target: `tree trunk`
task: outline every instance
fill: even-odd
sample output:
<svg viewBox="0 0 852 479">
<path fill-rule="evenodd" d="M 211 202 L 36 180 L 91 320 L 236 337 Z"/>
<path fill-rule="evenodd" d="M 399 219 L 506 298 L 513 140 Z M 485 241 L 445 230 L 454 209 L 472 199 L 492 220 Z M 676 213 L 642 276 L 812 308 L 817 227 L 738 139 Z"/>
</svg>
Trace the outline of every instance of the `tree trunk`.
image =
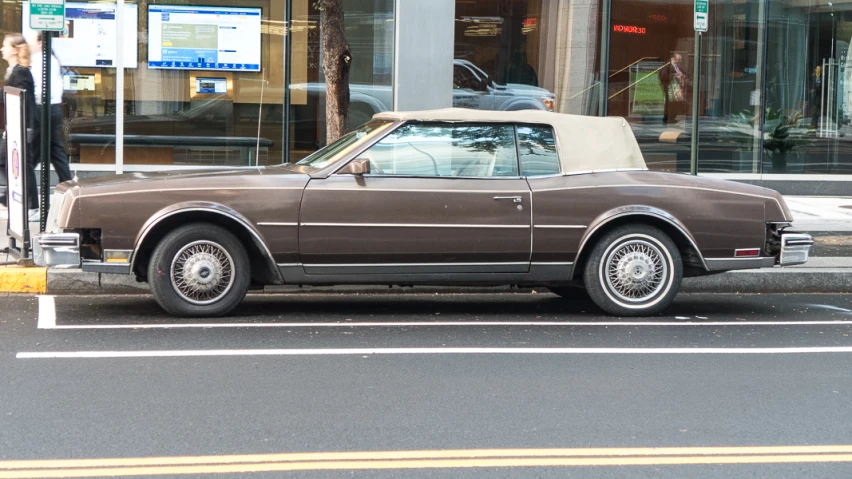
<svg viewBox="0 0 852 479">
<path fill-rule="evenodd" d="M 323 68 L 326 84 L 326 111 L 327 143 L 331 143 L 347 132 L 350 99 L 349 80 L 349 73 L 352 57 L 349 45 L 345 38 L 343 4 L 343 0 L 324 0 L 321 18 L 322 44 L 324 53 L 323 58 Z"/>
</svg>

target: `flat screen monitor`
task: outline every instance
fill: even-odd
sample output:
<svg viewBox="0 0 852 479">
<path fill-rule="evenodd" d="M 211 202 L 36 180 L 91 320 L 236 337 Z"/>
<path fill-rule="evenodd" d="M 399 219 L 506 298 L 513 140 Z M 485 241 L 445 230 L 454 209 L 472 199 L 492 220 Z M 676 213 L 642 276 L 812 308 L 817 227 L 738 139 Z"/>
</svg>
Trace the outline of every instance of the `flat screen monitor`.
<svg viewBox="0 0 852 479">
<path fill-rule="evenodd" d="M 69 73 L 63 75 L 64 91 L 95 91 L 95 75 L 91 74 L 85 74 Z"/>
<path fill-rule="evenodd" d="M 155 69 L 183 69 L 237 71 L 261 71 L 261 9 L 241 7 L 213 7 L 162 5 L 148 5 L 148 67 Z"/>
<path fill-rule="evenodd" d="M 76 67 L 92 67 L 115 68 L 117 64 L 117 42 L 116 3 L 96 3 L 67 2 L 65 28 L 59 33 L 59 37 L 52 40 L 53 51 L 63 66 Z M 124 33 L 124 68 L 137 68 L 138 42 L 138 6 L 134 4 L 125 4 Z M 30 29 L 29 2 L 22 2 L 22 25 L 24 34 L 28 39 L 32 30 Z"/>
<path fill-rule="evenodd" d="M 201 77 L 196 77 L 196 93 L 201 94 L 227 94 L 227 78 Z"/>
</svg>

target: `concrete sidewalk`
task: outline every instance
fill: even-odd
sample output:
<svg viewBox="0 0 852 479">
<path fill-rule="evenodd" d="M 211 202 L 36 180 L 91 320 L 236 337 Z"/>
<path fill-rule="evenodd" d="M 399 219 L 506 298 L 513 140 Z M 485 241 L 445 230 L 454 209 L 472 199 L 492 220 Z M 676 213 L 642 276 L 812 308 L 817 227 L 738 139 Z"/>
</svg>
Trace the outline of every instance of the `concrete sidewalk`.
<svg viewBox="0 0 852 479">
<path fill-rule="evenodd" d="M 829 293 L 852 292 L 852 197 L 813 197 L 787 196 L 786 200 L 795 218 L 794 226 L 797 230 L 813 234 L 816 242 L 810 261 L 805 265 L 788 268 L 770 268 L 732 272 L 684 280 L 683 292 L 740 293 Z M 27 273 L 20 269 L 0 267 L 0 292 L 47 292 L 53 294 L 127 294 L 148 292 L 147 284 L 136 282 L 132 276 L 87 273 L 77 270 L 49 270 L 28 268 Z M 490 288 L 426 287 L 349 286 L 325 287 L 273 286 L 264 290 L 271 293 L 395 293 L 406 292 L 420 294 L 440 292 L 448 293 L 482 291 L 499 292 L 520 291 L 509 287 Z M 5 227 L 7 211 L 0 206 L 0 223 Z M 7 247 L 7 238 L 0 234 L 0 249 Z M 33 232 L 38 230 L 38 224 L 32 224 Z M 0 262 L 5 262 L 4 255 L 0 255 Z M 45 283 L 41 287 L 42 276 Z"/>
</svg>

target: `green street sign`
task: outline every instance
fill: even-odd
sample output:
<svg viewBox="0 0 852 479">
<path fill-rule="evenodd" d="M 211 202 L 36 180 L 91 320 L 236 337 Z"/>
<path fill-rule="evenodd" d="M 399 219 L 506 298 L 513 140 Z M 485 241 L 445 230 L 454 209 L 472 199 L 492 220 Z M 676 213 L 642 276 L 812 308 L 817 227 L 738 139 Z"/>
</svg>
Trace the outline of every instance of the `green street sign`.
<svg viewBox="0 0 852 479">
<path fill-rule="evenodd" d="M 709 18 L 709 0 L 695 0 L 694 7 L 694 30 L 697 32 L 705 32 L 708 30 Z"/>
<path fill-rule="evenodd" d="M 30 0 L 29 4 L 30 22 L 30 28 L 34 30 L 41 30 L 60 31 L 65 28 L 65 0 Z"/>
</svg>

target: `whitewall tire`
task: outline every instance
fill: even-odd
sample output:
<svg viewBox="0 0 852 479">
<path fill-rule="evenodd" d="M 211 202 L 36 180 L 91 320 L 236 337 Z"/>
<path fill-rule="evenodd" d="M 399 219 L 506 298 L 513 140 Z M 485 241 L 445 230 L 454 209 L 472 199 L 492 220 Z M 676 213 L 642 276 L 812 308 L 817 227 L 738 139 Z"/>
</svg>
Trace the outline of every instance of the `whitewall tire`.
<svg viewBox="0 0 852 479">
<path fill-rule="evenodd" d="M 669 307 L 679 290 L 683 273 L 681 256 L 674 242 L 661 230 L 645 224 L 632 224 L 618 227 L 607 233 L 595 245 L 585 265 L 583 277 L 589 296 L 599 307 L 608 313 L 619 316 L 648 316 L 657 314 Z"/>
</svg>

